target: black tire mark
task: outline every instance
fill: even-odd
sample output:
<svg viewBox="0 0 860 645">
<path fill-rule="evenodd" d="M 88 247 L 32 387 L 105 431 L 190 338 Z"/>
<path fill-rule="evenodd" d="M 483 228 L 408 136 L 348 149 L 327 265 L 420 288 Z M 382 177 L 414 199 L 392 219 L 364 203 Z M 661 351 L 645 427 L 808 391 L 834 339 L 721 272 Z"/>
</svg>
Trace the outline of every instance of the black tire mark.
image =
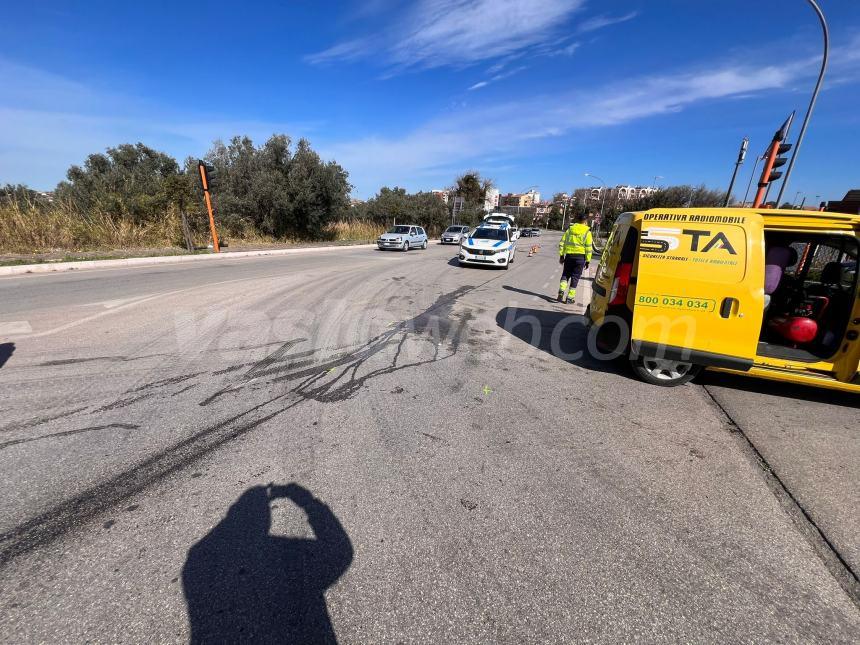
<svg viewBox="0 0 860 645">
<path fill-rule="evenodd" d="M 14 445 L 53 438 L 68 436 L 95 431 L 114 428 L 130 430 L 137 429 L 141 426 L 135 424 L 113 423 L 111 424 L 94 426 L 48 434 L 35 437 L 21 438 L 0 443 L 0 450 Z"/>
</svg>

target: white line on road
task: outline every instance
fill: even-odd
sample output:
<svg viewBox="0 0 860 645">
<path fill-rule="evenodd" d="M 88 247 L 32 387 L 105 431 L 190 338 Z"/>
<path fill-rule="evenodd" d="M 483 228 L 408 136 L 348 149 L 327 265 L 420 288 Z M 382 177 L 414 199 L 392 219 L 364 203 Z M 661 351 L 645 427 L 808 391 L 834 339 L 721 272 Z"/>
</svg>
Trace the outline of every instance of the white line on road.
<svg viewBox="0 0 860 645">
<path fill-rule="evenodd" d="M 14 321 L 10 322 L 0 322 L 0 336 L 20 334 L 28 334 L 32 332 L 31 326 L 28 321 Z"/>
</svg>

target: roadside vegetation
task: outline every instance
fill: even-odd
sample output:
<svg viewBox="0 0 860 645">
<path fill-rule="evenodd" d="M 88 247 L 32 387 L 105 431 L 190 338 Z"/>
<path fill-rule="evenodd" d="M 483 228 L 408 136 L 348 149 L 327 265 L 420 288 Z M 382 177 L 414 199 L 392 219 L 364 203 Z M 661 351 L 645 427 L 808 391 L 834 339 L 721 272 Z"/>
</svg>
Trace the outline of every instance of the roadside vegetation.
<svg viewBox="0 0 860 645">
<path fill-rule="evenodd" d="M 154 249 L 184 249 L 183 214 L 195 249 L 205 249 L 211 240 L 196 159 L 188 157 L 182 164 L 166 154 L 140 143 L 124 144 L 88 156 L 81 165 L 73 165 L 53 193 L 39 193 L 23 185 L 0 188 L 0 255 L 11 256 L 109 252 Z M 274 135 L 259 147 L 249 137 L 234 137 L 228 142 L 216 141 L 202 159 L 213 168 L 210 179 L 219 237 L 230 247 L 321 242 L 370 242 L 395 222 L 421 224 L 432 237 L 438 235 L 452 220 L 451 205 L 430 192 L 409 193 L 401 187 L 385 187 L 365 202 L 350 202 L 350 186 L 347 171 L 334 161 L 323 161 L 304 138 L 294 144 L 287 135 Z M 457 222 L 474 226 L 484 215 L 484 197 L 494 183 L 476 171 L 468 171 L 456 178 L 448 192 L 463 199 Z M 722 194 L 702 188 L 674 187 L 660 191 L 641 204 L 627 205 L 625 209 L 656 206 L 718 205 Z M 560 228 L 564 211 L 596 211 L 593 204 L 564 203 L 557 198 L 550 214 L 550 226 Z M 603 225 L 609 225 L 621 210 L 607 204 Z M 529 224 L 536 211 L 523 207 L 519 221 Z"/>
</svg>

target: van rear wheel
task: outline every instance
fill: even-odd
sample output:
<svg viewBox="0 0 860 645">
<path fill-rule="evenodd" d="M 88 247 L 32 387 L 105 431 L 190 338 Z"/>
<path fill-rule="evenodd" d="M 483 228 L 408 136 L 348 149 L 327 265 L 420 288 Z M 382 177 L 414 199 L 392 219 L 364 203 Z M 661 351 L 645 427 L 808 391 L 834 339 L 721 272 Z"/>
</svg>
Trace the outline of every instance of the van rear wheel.
<svg viewBox="0 0 860 645">
<path fill-rule="evenodd" d="M 666 387 L 678 386 L 689 382 L 701 372 L 701 366 L 690 363 L 664 359 L 645 357 L 639 357 L 632 361 L 633 370 L 640 379 L 651 384 Z"/>
</svg>

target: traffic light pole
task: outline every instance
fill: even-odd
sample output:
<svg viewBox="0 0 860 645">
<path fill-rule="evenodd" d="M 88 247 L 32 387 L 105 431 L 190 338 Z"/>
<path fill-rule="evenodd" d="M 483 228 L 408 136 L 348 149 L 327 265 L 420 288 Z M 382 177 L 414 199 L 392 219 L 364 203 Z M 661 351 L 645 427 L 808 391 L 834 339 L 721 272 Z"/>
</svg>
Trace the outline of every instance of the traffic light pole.
<svg viewBox="0 0 860 645">
<path fill-rule="evenodd" d="M 213 242 L 213 249 L 215 253 L 220 253 L 220 246 L 215 225 L 214 214 L 211 201 L 208 177 L 206 165 L 201 161 L 197 163 L 200 176 L 202 189 L 204 193 L 204 197 L 208 212 L 211 234 Z"/>
<path fill-rule="evenodd" d="M 781 185 L 777 200 L 777 206 L 781 202 L 784 191 L 789 182 L 795 161 L 797 157 L 812 113 L 822 84 L 828 62 L 829 50 L 829 32 L 825 17 L 816 0 L 807 0 L 817 15 L 820 22 L 823 34 L 823 53 L 821 66 L 815 87 L 797 139 L 794 145 L 794 151 L 789 162 L 784 179 Z"/>
</svg>

